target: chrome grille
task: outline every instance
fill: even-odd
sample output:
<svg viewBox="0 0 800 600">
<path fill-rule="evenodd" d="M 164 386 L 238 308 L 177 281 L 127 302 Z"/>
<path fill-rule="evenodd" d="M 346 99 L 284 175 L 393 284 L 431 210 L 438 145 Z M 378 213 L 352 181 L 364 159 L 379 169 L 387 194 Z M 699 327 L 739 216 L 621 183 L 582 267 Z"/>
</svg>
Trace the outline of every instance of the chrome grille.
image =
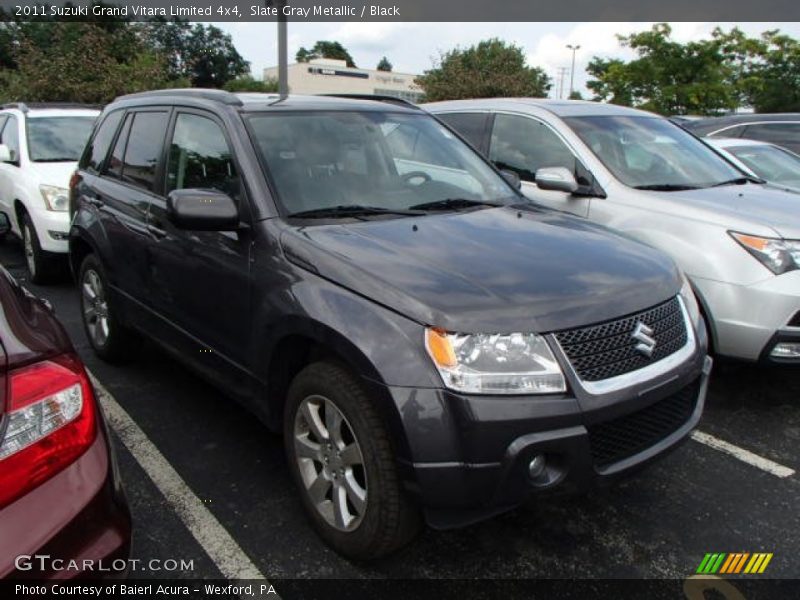
<svg viewBox="0 0 800 600">
<path fill-rule="evenodd" d="M 554 334 L 564 352 L 581 380 L 590 382 L 604 380 L 645 367 L 675 352 L 684 346 L 688 339 L 684 317 L 678 298 L 673 298 L 643 312 L 586 327 L 562 331 Z M 631 336 L 640 321 L 652 329 L 652 337 L 656 344 L 651 356 L 646 356 L 636 350 L 638 342 Z"/>
</svg>

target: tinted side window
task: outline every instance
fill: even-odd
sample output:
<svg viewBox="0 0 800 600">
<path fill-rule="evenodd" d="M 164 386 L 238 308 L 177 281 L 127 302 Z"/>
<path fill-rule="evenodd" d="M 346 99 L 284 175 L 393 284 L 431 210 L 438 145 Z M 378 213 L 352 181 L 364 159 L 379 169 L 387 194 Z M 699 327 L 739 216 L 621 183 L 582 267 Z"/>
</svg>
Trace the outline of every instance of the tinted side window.
<svg viewBox="0 0 800 600">
<path fill-rule="evenodd" d="M 101 171 L 105 160 L 109 152 L 109 147 L 113 140 L 123 115 L 123 111 L 118 110 L 107 115 L 96 131 L 93 137 L 90 141 L 85 152 L 82 166 L 97 173 Z"/>
<path fill-rule="evenodd" d="M 131 125 L 133 118 L 133 114 L 129 114 L 126 118 L 121 132 L 114 147 L 113 151 L 107 163 L 106 173 L 120 179 L 122 178 L 122 169 L 126 146 L 129 135 Z"/>
<path fill-rule="evenodd" d="M 759 124 L 747 126 L 743 137 L 763 141 L 774 143 L 785 147 L 796 148 L 800 140 L 800 123 L 776 123 L 772 124 Z"/>
<path fill-rule="evenodd" d="M 135 114 L 128 137 L 122 174 L 122 180 L 150 191 L 154 188 L 156 171 L 163 146 L 164 135 L 167 128 L 168 112 L 141 112 Z"/>
<path fill-rule="evenodd" d="M 233 197 L 239 196 L 239 178 L 227 142 L 219 125 L 210 118 L 188 113 L 182 113 L 177 116 L 172 140 L 170 145 L 167 172 L 167 192 L 177 189 L 196 188 L 217 189 Z"/>
<path fill-rule="evenodd" d="M 499 114 L 495 119 L 491 140 L 490 158 L 498 168 L 514 171 L 525 181 L 534 182 L 536 170 L 546 167 L 564 167 L 574 172 L 576 164 L 575 156 L 564 143 L 547 125 L 534 119 L 519 116 Z"/>
<path fill-rule="evenodd" d="M 486 129 L 488 118 L 488 113 L 449 113 L 437 116 L 448 125 L 457 131 L 476 148 L 482 149 L 483 141 Z"/>
<path fill-rule="evenodd" d="M 11 160 L 14 161 L 18 160 L 20 156 L 19 147 L 19 132 L 18 121 L 16 117 L 12 115 L 9 115 L 4 127 L 0 136 L 0 142 L 8 147 L 11 155 Z"/>
</svg>

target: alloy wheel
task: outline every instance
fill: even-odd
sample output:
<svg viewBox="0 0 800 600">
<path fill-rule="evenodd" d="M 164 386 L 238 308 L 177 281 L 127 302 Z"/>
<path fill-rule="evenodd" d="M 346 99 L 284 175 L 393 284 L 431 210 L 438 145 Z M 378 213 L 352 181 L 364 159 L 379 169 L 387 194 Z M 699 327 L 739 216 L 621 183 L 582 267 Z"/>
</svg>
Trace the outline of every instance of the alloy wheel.
<svg viewBox="0 0 800 600">
<path fill-rule="evenodd" d="M 367 481 L 363 455 L 352 428 L 343 413 L 330 399 L 317 395 L 306 397 L 299 405 L 294 422 L 294 443 L 296 462 L 307 494 L 315 508 L 328 524 L 340 531 L 352 531 L 360 525 L 367 508 Z"/>
<path fill-rule="evenodd" d="M 93 269 L 87 269 L 84 274 L 81 288 L 84 319 L 91 339 L 98 347 L 102 347 L 106 344 L 109 334 L 108 306 L 102 281 L 98 273 Z"/>
</svg>

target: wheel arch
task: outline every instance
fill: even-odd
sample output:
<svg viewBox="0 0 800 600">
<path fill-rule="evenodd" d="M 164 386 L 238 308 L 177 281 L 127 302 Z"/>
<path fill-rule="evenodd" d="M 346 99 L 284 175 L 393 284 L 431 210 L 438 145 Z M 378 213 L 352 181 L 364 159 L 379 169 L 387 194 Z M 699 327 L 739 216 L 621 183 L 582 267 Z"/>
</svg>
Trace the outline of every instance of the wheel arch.
<svg viewBox="0 0 800 600">
<path fill-rule="evenodd" d="M 350 370 L 360 379 L 368 394 L 375 402 L 375 406 L 389 433 L 398 457 L 407 458 L 411 455 L 400 414 L 377 367 L 361 348 L 346 336 L 323 323 L 307 317 L 289 317 L 282 320 L 274 334 L 268 351 L 264 376 L 266 384 L 269 417 L 267 422 L 274 430 L 280 430 L 286 401 L 286 395 L 292 380 L 304 367 L 317 361 L 326 360 L 338 363 Z"/>
</svg>

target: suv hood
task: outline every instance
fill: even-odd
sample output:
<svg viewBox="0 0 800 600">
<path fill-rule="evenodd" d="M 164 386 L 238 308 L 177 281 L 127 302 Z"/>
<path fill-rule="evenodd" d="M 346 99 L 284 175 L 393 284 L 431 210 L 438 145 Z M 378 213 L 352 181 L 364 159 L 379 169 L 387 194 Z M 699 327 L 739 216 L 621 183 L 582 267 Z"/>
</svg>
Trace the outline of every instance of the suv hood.
<svg viewBox="0 0 800 600">
<path fill-rule="evenodd" d="M 548 332 L 602 321 L 648 308 L 678 293 L 681 283 L 679 273 L 670 259 L 658 251 L 584 220 L 536 206 L 498 208 L 406 218 L 293 228 L 288 228 L 281 237 L 282 248 L 291 262 L 421 323 L 452 331 L 498 333 L 520 331 Z"/>
<path fill-rule="evenodd" d="M 69 161 L 67 162 L 31 162 L 31 169 L 36 175 L 40 184 L 50 185 L 64 188 L 68 188 L 70 178 L 77 167 L 77 161 Z"/>
<path fill-rule="evenodd" d="M 685 210 L 705 209 L 711 216 L 707 219 L 739 230 L 746 227 L 748 222 L 771 229 L 784 239 L 800 239 L 800 195 L 766 185 L 756 184 L 744 184 L 675 192 L 647 192 L 663 200 L 673 200 L 686 207 Z M 757 231 L 742 231 L 746 233 L 761 234 Z"/>
</svg>

